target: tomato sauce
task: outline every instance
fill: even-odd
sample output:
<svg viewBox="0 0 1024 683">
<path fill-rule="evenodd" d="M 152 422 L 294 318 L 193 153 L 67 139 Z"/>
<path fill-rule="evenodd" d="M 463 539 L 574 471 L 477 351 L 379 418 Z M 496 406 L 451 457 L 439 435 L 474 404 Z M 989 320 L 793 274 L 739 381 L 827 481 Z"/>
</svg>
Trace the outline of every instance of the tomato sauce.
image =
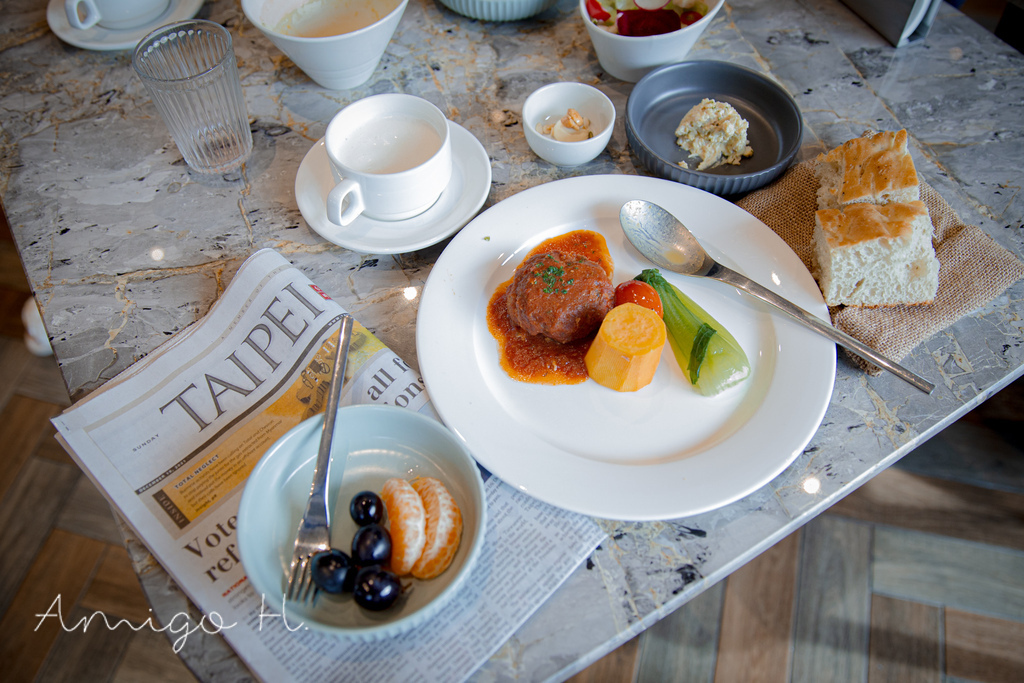
<svg viewBox="0 0 1024 683">
<path fill-rule="evenodd" d="M 592 342 L 594 335 L 566 344 L 559 343 L 542 336 L 529 334 L 516 326 L 508 316 L 505 293 L 511 279 L 498 286 L 488 305 L 487 314 L 488 329 L 498 342 L 499 362 L 508 375 L 518 381 L 541 384 L 579 384 L 588 378 L 584 358 Z M 522 258 L 525 262 L 531 255 L 559 250 L 566 256 L 582 257 L 600 264 L 611 279 L 614 266 L 604 236 L 592 231 L 577 230 L 544 241 Z"/>
</svg>

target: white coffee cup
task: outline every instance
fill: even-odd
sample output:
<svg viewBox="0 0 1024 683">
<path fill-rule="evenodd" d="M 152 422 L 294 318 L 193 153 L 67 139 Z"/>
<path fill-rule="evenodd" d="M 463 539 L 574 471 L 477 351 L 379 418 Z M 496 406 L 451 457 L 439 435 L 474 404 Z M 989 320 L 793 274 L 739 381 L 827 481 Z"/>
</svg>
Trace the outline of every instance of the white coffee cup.
<svg viewBox="0 0 1024 683">
<path fill-rule="evenodd" d="M 374 219 L 392 221 L 408 219 L 424 212 L 434 204 L 448 185 L 452 171 L 451 135 L 447 119 L 439 109 L 427 100 L 413 95 L 392 93 L 372 96 L 353 102 L 338 112 L 328 125 L 324 141 L 336 185 L 328 195 L 326 209 L 328 220 L 338 225 L 346 226 L 362 214 Z"/>
<path fill-rule="evenodd" d="M 169 6 L 171 0 L 65 0 L 65 10 L 69 23 L 73 28 L 84 30 L 97 26 L 113 30 L 126 30 L 141 27 L 151 22 L 161 15 Z"/>
</svg>

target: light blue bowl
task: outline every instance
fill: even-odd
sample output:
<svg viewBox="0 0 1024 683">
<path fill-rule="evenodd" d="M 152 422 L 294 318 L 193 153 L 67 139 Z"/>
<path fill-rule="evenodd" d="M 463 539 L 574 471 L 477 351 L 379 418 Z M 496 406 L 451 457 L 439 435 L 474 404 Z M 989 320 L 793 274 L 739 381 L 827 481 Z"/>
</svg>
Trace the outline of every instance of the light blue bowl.
<svg viewBox="0 0 1024 683">
<path fill-rule="evenodd" d="M 402 584 L 412 584 L 394 606 L 376 613 L 356 606 L 351 594 L 331 595 L 321 593 L 314 607 L 287 602 L 288 620 L 309 628 L 367 643 L 395 636 L 431 620 L 464 584 L 480 553 L 486 524 L 486 507 L 481 472 L 461 441 L 438 421 L 406 409 L 382 405 L 354 405 L 339 409 L 332 453 L 332 463 L 344 449 L 349 451 L 342 478 L 331 472 L 328 500 L 334 504 L 331 513 L 332 546 L 348 552 L 356 527 L 348 512 L 351 498 L 364 489 L 378 492 L 389 477 L 431 476 L 441 480 L 459 505 L 463 520 L 462 540 L 453 562 L 444 573 L 429 581 L 403 577 Z M 323 420 L 322 414 L 304 421 L 289 431 L 268 450 L 247 479 L 238 513 L 238 542 L 243 564 L 254 589 L 263 595 L 268 607 L 280 613 L 298 524 L 308 498 Z"/>
</svg>

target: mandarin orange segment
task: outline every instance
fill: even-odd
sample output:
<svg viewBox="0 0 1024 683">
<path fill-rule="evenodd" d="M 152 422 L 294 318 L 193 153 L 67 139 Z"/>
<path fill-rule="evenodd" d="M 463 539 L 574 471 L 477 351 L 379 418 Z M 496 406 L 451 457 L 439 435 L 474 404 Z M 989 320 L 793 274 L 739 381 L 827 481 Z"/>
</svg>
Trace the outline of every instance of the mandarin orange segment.
<svg viewBox="0 0 1024 683">
<path fill-rule="evenodd" d="M 408 481 L 398 478 L 387 479 L 382 489 L 381 496 L 387 512 L 387 524 L 391 537 L 392 547 L 390 565 L 391 571 L 400 576 L 408 575 L 421 555 L 427 538 L 426 531 L 426 514 L 424 505 L 419 494 Z"/>
<path fill-rule="evenodd" d="M 457 504 L 442 482 L 434 478 L 421 477 L 413 480 L 411 486 L 419 494 L 424 506 L 426 517 L 426 542 L 422 554 L 412 569 L 412 575 L 419 579 L 431 579 L 442 573 L 451 563 L 459 546 L 463 524 L 461 512 Z"/>
</svg>

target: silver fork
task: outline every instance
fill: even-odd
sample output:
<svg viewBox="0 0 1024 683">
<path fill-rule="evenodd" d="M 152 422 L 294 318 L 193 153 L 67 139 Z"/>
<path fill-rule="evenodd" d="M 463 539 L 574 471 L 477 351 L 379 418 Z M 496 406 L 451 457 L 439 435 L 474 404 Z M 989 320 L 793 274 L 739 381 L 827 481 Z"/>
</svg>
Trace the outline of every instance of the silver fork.
<svg viewBox="0 0 1024 683">
<path fill-rule="evenodd" d="M 332 442 L 340 395 L 345 376 L 345 370 L 352 331 L 353 319 L 349 314 L 342 314 L 338 345 L 330 385 L 319 449 L 309 498 L 302 518 L 299 524 L 287 583 L 286 599 L 315 605 L 318 589 L 312 578 L 311 560 L 314 555 L 330 548 L 329 517 L 327 495 L 327 484 Z M 344 460 L 334 465 L 344 467 Z"/>
</svg>

